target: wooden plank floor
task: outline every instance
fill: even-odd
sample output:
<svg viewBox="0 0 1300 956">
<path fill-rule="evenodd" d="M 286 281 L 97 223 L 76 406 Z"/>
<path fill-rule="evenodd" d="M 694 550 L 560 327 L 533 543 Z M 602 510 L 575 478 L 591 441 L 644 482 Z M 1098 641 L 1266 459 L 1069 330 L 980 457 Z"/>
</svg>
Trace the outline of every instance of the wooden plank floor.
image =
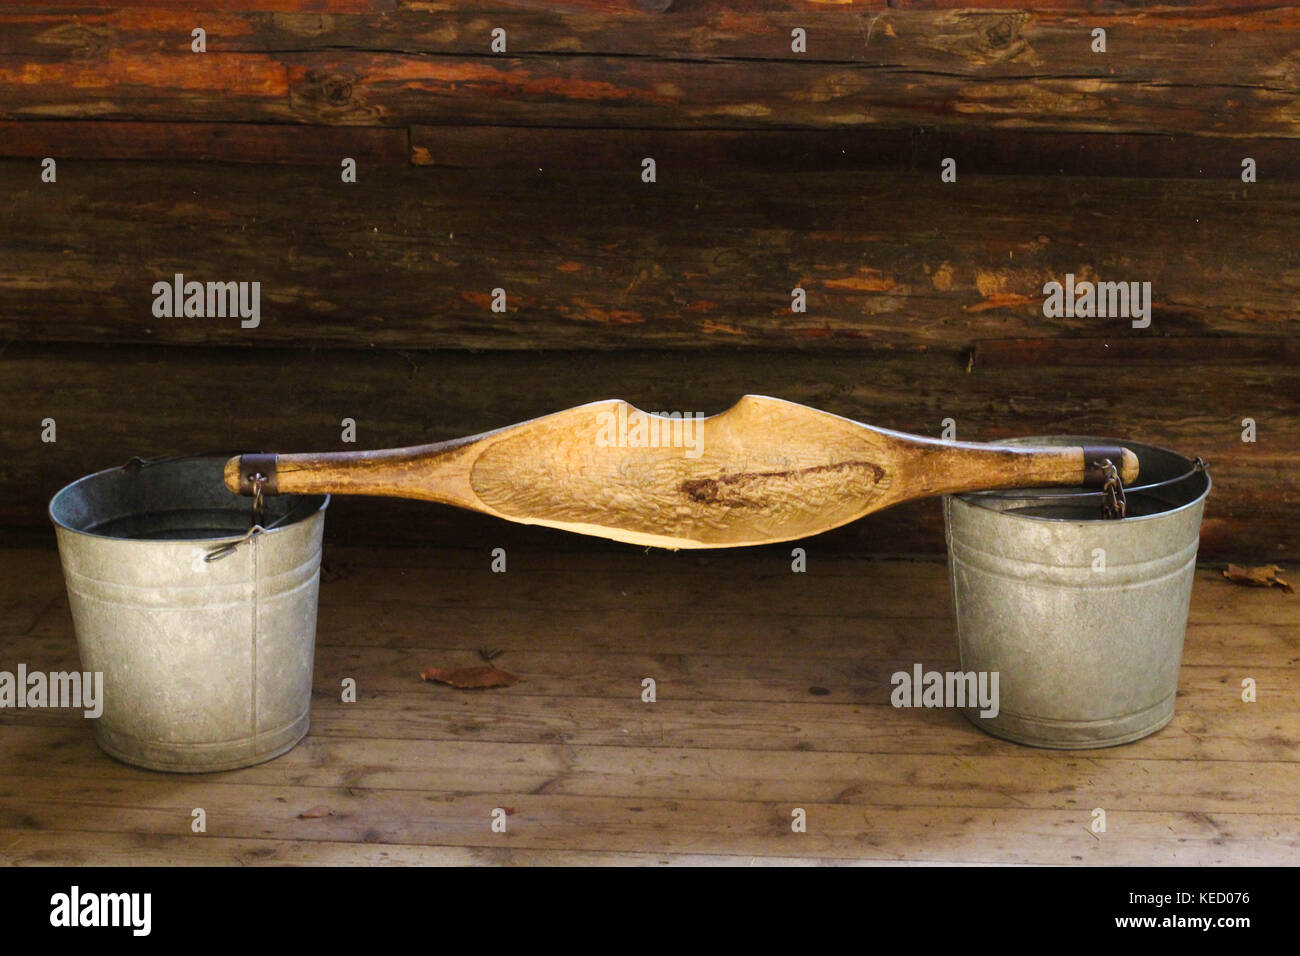
<svg viewBox="0 0 1300 956">
<path fill-rule="evenodd" d="M 507 573 L 490 573 L 488 550 L 332 549 L 322 591 L 311 734 L 294 752 L 243 771 L 196 776 L 156 774 L 117 763 L 98 752 L 87 722 L 69 711 L 0 710 L 0 862 L 28 864 L 713 863 L 1283 864 L 1300 862 L 1300 688 L 1292 676 L 1300 657 L 1300 596 L 1229 586 L 1214 569 L 1198 570 L 1175 719 L 1163 732 L 1126 747 L 1084 752 L 1037 751 L 988 737 L 952 711 L 891 708 L 889 676 L 920 661 L 928 670 L 957 668 L 943 564 L 820 557 L 813 547 L 807 574 L 792 574 L 783 552 L 510 554 Z M 57 556 L 52 548 L 0 548 L 0 669 L 71 669 L 78 661 Z M 473 665 L 484 646 L 505 649 L 498 665 L 524 678 L 516 687 L 462 692 L 418 680 L 422 667 Z M 1244 676 L 1258 681 L 1257 703 L 1239 699 Z M 507 833 L 490 830 L 493 809 L 509 811 Z M 642 678 L 657 680 L 657 702 L 641 702 Z M 206 810 L 207 833 L 191 833 L 191 810 Z M 1107 832 L 1090 832 L 1095 807 L 1107 810 Z M 790 831 L 795 806 L 807 812 L 807 833 Z M 356 703 L 339 699 L 346 676 L 357 681 Z M 298 813 L 322 804 L 332 815 L 301 820 Z"/>
</svg>

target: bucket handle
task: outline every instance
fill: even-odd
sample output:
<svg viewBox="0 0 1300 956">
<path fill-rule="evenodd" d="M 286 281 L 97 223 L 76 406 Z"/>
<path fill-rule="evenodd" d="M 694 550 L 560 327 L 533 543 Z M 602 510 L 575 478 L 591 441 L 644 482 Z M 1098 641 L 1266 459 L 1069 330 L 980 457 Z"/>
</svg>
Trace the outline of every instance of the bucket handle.
<svg viewBox="0 0 1300 956">
<path fill-rule="evenodd" d="M 182 454 L 176 454 L 147 458 L 135 455 L 118 467 L 130 471 L 138 471 L 144 468 L 159 464 L 202 458 L 222 458 L 227 457 L 232 453 L 227 449 L 221 449 L 213 451 Z"/>
<path fill-rule="evenodd" d="M 237 540 L 217 547 L 207 553 L 202 560 L 209 562 L 220 560 L 232 554 L 242 545 L 250 541 L 260 534 L 271 531 L 278 525 L 289 517 L 292 511 L 282 515 L 266 525 L 255 524 L 242 536 Z"/>
</svg>

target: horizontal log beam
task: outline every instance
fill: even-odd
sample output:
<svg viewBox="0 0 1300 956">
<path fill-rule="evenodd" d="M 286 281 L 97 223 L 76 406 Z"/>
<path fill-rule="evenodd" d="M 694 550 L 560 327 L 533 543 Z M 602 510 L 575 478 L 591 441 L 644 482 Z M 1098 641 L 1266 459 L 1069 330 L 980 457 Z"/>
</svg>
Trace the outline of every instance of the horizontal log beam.
<svg viewBox="0 0 1300 956">
<path fill-rule="evenodd" d="M 484 126 L 348 127 L 242 123 L 181 123 L 92 120 L 0 120 L 0 157 L 103 159 L 336 166 L 347 155 L 368 166 L 420 165 L 466 169 L 519 169 L 604 170 L 621 168 L 648 155 L 681 171 L 736 170 L 808 171 L 899 169 L 933 174 L 951 156 L 963 173 L 1240 180 L 1244 158 L 1254 159 L 1258 180 L 1300 180 L 1300 154 L 1293 139 L 1251 138 L 1021 131 L 905 129 L 814 130 L 668 130 L 625 128 L 563 128 Z"/>
<path fill-rule="evenodd" d="M 0 161 L 0 175 L 14 188 L 0 213 L 0 341 L 198 344 L 238 346 L 541 349 L 794 347 L 811 349 L 968 348 L 983 339 L 1109 337 L 1117 342 L 1176 336 L 1289 334 L 1300 315 L 1300 184 L 965 176 L 945 185 L 932 173 L 685 174 L 666 161 L 655 184 L 641 183 L 639 158 L 632 152 L 620 172 L 534 170 L 527 174 L 402 167 L 361 170 L 357 184 L 342 184 L 337 169 L 62 162 L 57 183 L 41 184 L 36 163 Z M 1081 280 L 1151 282 L 1150 328 L 1136 330 L 1128 318 L 1044 317 L 1044 286 L 1069 274 Z M 259 325 L 246 329 L 237 317 L 159 317 L 154 286 L 179 274 L 197 282 L 259 282 Z M 806 291 L 806 312 L 792 312 L 794 288 Z M 505 312 L 493 311 L 493 289 L 505 289 Z"/>
<path fill-rule="evenodd" d="M 205 13 L 208 53 L 189 52 L 195 13 L 161 7 L 89 12 L 70 21 L 65 11 L 18 8 L 0 17 L 0 118 L 87 118 L 208 122 L 233 120 L 354 125 L 480 124 L 692 128 L 848 128 L 885 125 L 1277 137 L 1300 137 L 1300 114 L 1294 108 L 1300 78 L 1292 53 L 1300 36 L 1300 11 L 1287 7 L 1240 10 L 1170 9 L 1113 12 L 848 10 L 758 12 L 688 11 L 635 19 L 616 14 L 458 8 L 436 15 L 412 9 L 381 15 Z M 796 26 L 808 31 L 808 54 L 792 54 L 789 35 Z M 490 29 L 506 29 L 507 54 L 490 54 Z M 1091 30 L 1108 30 L 1107 54 L 1091 52 Z"/>
<path fill-rule="evenodd" d="M 810 66 L 836 64 L 993 77 L 1083 77 L 1161 80 L 1183 79 L 1203 85 L 1294 85 L 1295 71 L 1287 64 L 1288 44 L 1300 28 L 1300 12 L 1290 5 L 1236 9 L 1220 4 L 1188 9 L 1146 8 L 1007 10 L 979 8 L 924 10 L 820 4 L 815 9 L 736 10 L 729 4 L 707 3 L 659 17 L 635 17 L 536 4 L 519 7 L 463 2 L 435 10 L 406 9 L 382 14 L 322 16 L 317 12 L 223 10 L 200 3 L 193 9 L 167 4 L 83 12 L 71 19 L 65 10 L 30 3 L 6 9 L 0 54 L 50 61 L 80 60 L 107 52 L 191 55 L 191 30 L 201 25 L 207 34 L 207 57 L 233 53 L 380 52 L 458 56 L 489 61 L 492 28 L 506 31 L 506 58 L 538 56 L 627 56 L 686 62 L 780 60 Z M 1107 54 L 1091 52 L 1092 30 L 1107 29 Z M 792 52 L 791 31 L 799 27 L 807 33 L 807 53 Z"/>
</svg>

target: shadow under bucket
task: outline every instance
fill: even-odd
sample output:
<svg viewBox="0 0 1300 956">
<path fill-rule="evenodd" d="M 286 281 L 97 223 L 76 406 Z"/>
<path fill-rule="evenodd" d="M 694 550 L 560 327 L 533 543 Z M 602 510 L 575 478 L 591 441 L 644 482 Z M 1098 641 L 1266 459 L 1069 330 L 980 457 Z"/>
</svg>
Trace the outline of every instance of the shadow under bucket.
<svg viewBox="0 0 1300 956">
<path fill-rule="evenodd" d="M 112 757 L 150 769 L 191 772 L 227 770 L 266 761 L 292 748 L 308 731 L 323 521 L 329 496 L 284 496 L 267 499 L 261 526 L 251 527 L 250 500 L 227 492 L 223 481 L 224 457 L 193 457 L 140 462 L 96 473 L 65 487 L 52 499 L 49 511 L 54 523 L 83 670 L 103 673 L 103 714 L 94 722 L 97 744 Z"/>
<path fill-rule="evenodd" d="M 1172 719 L 1204 503 L 1212 484 L 1207 473 L 1188 458 L 1162 448 L 1114 439 L 1055 436 L 1019 439 L 1006 444 L 1090 445 L 1119 443 L 1138 454 L 1139 481 L 1127 494 L 1127 518 L 1104 519 L 1100 492 L 1077 489 L 1033 489 L 946 496 L 944 504 L 950 571 L 962 671 L 999 673 L 999 709 L 995 717 L 980 717 L 978 708 L 963 708 L 973 724 L 995 736 L 1039 747 L 1074 749 L 1103 747 L 1131 742 L 1159 730 Z"/>
</svg>

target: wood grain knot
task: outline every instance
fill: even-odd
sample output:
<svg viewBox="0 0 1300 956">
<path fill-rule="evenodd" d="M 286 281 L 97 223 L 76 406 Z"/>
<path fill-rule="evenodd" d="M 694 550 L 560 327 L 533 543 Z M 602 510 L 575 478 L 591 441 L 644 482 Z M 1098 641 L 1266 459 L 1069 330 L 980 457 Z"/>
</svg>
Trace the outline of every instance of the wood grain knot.
<svg viewBox="0 0 1300 956">
<path fill-rule="evenodd" d="M 353 84 L 356 78 L 348 74 L 330 73 L 309 69 L 302 78 L 302 82 L 292 90 L 293 98 L 296 104 L 318 110 L 335 111 L 353 106 Z"/>
<path fill-rule="evenodd" d="M 838 463 L 776 472 L 741 472 L 713 478 L 688 479 L 680 484 L 679 489 L 693 501 L 706 505 L 742 508 L 770 508 L 776 500 L 806 490 L 828 486 L 847 486 L 854 483 L 872 485 L 879 483 L 884 475 L 883 468 L 864 460 Z"/>
<path fill-rule="evenodd" d="M 1019 33 L 1020 25 L 1018 18 L 1009 16 L 995 20 L 986 30 L 985 35 L 986 41 L 990 49 L 995 51 L 1005 49 L 1016 39 Z"/>
<path fill-rule="evenodd" d="M 333 105 L 342 105 L 352 98 L 352 83 L 344 78 L 332 77 L 324 82 L 323 89 L 325 100 Z"/>
</svg>

